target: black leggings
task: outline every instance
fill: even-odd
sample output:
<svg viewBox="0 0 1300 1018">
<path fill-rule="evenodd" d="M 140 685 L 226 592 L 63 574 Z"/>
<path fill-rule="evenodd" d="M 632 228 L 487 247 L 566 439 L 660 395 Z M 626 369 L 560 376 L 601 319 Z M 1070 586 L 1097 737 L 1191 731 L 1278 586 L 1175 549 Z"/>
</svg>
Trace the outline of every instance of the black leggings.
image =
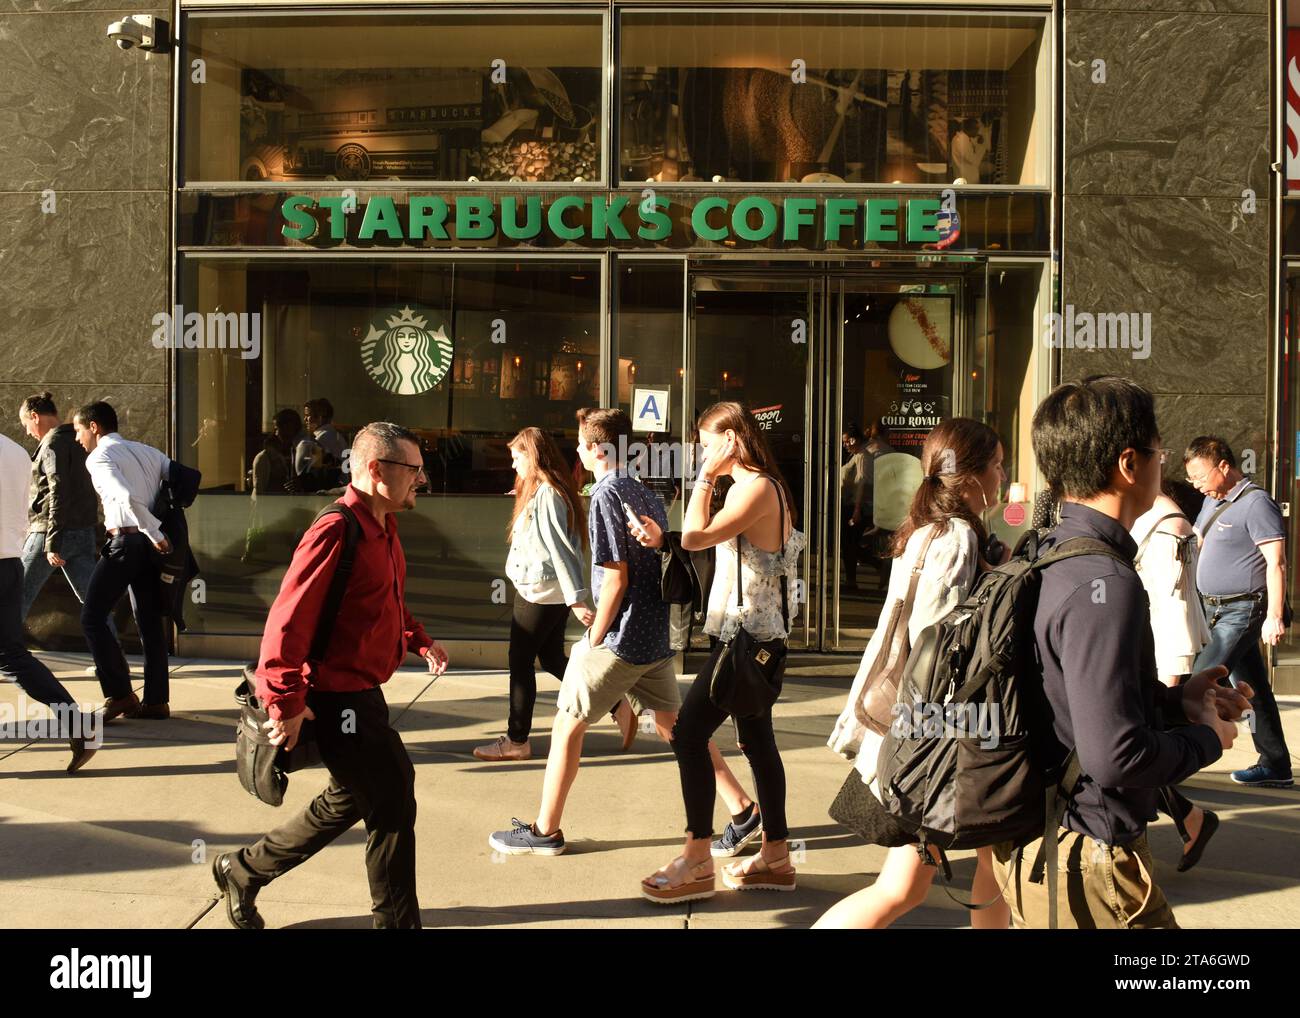
<svg viewBox="0 0 1300 1018">
<path fill-rule="evenodd" d="M 535 604 L 516 594 L 514 602 L 509 646 L 510 700 L 508 738 L 517 743 L 527 740 L 530 734 L 537 691 L 535 661 L 540 660 L 542 667 L 558 679 L 562 679 L 567 663 L 564 646 L 566 623 L 571 610 L 565 604 Z"/>
<path fill-rule="evenodd" d="M 672 736 L 672 746 L 678 762 L 687 819 L 687 832 L 696 838 L 712 837 L 716 780 L 707 744 L 728 715 L 710 701 L 708 677 L 702 673 L 692 685 L 682 704 Z M 783 840 L 788 836 L 785 807 L 786 782 L 784 769 L 774 735 L 771 710 L 756 719 L 736 719 L 738 742 L 752 769 L 765 833 L 769 840 Z"/>
<path fill-rule="evenodd" d="M 1178 827 L 1180 835 L 1186 839 L 1186 833 L 1184 823 L 1187 816 L 1195 808 L 1195 804 L 1186 798 L 1176 784 L 1161 788 L 1157 803 L 1157 808 L 1171 817 Z"/>
</svg>

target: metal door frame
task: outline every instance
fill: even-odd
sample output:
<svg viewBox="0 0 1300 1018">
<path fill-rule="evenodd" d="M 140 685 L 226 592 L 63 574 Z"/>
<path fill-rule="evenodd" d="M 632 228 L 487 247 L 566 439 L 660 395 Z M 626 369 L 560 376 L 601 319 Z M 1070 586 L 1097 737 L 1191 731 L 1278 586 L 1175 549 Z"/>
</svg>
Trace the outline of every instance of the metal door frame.
<svg viewBox="0 0 1300 1018">
<path fill-rule="evenodd" d="M 822 385 L 825 414 L 822 420 L 822 476 L 825 486 L 821 501 L 821 542 L 817 547 L 825 567 L 819 600 L 823 608 L 819 636 L 819 649 L 858 654 L 866 647 L 844 648 L 841 633 L 841 512 L 838 473 L 840 462 L 840 438 L 844 424 L 845 307 L 847 294 L 880 294 L 893 297 L 906 292 L 951 296 L 953 312 L 952 369 L 952 416 L 967 412 L 970 390 L 965 377 L 969 341 L 966 279 L 961 275 L 925 277 L 923 291 L 916 290 L 919 281 L 880 269 L 868 275 L 837 272 L 826 274 L 827 316 L 833 312 L 833 341 L 825 344 L 830 361 Z"/>
<path fill-rule="evenodd" d="M 846 293 L 878 293 L 895 295 L 923 283 L 928 293 L 940 285 L 952 296 L 954 308 L 952 414 L 965 413 L 969 399 L 967 378 L 968 347 L 973 340 L 965 275 L 959 272 L 942 275 L 910 276 L 889 267 L 864 269 L 794 265 L 780 271 L 730 266 L 723 262 L 687 263 L 687 315 L 684 357 L 683 421 L 693 421 L 699 409 L 694 404 L 697 345 L 696 281 L 704 277 L 753 284 L 755 290 L 796 294 L 806 289 L 809 312 L 808 352 L 804 382 L 805 420 L 803 435 L 805 462 L 804 502 L 801 515 L 807 543 L 801 574 L 805 595 L 801 619 L 792 634 L 808 651 L 860 653 L 862 648 L 843 649 L 839 633 L 840 536 L 838 471 L 841 428 L 843 423 L 844 305 Z"/>
</svg>

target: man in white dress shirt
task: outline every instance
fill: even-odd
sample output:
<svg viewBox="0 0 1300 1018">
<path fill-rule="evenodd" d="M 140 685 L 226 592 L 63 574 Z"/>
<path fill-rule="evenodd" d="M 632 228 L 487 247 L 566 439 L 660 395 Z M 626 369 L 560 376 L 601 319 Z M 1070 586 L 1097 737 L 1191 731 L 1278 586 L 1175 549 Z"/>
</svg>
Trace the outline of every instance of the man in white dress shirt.
<svg viewBox="0 0 1300 1018">
<path fill-rule="evenodd" d="M 170 459 L 158 449 L 120 437 L 115 409 L 103 401 L 80 407 L 73 419 L 77 439 L 88 453 L 86 465 L 103 507 L 108 540 L 101 553 L 83 605 L 81 621 L 106 701 L 104 708 L 106 721 L 121 715 L 134 718 L 163 719 L 169 717 L 167 642 L 161 601 L 160 556 L 169 553 L 171 544 L 151 510 L 170 467 Z M 133 693 L 129 668 L 117 637 L 107 622 L 111 611 L 128 588 L 144 654 L 144 703 Z"/>
<path fill-rule="evenodd" d="M 23 638 L 22 610 L 24 573 L 21 557 L 26 538 L 28 485 L 31 473 L 31 459 L 19 445 L 4 435 L 0 435 L 0 674 L 17 683 L 27 696 L 52 708 L 60 723 L 70 726 L 72 759 L 66 770 L 73 774 L 93 756 L 99 743 L 93 716 L 78 718 L 74 698 L 43 663 L 29 652 Z M 21 710 L 16 716 L 21 720 L 27 713 Z"/>
</svg>

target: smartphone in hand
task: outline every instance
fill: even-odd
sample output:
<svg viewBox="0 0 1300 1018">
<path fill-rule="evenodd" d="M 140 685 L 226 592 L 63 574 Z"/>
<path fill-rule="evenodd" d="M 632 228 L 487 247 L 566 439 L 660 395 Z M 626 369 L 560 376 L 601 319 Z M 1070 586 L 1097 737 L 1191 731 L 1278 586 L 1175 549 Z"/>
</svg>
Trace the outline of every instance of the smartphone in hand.
<svg viewBox="0 0 1300 1018">
<path fill-rule="evenodd" d="M 644 528 L 640 518 L 629 504 L 624 501 L 621 503 L 625 513 L 626 518 L 633 529 L 634 534 L 639 538 L 644 536 Z"/>
</svg>

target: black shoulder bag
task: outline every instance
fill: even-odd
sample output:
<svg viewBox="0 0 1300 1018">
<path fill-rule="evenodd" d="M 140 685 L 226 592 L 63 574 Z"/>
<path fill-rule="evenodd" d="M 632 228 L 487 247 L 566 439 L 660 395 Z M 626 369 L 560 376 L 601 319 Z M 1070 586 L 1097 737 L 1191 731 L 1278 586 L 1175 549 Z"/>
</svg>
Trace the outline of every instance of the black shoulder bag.
<svg viewBox="0 0 1300 1018">
<path fill-rule="evenodd" d="M 1283 595 L 1283 626 L 1290 628 L 1294 620 L 1289 587 L 1290 583 L 1290 573 L 1288 569 L 1285 574 L 1287 585 Z M 1225 501 L 1211 516 L 1207 521 L 1203 530 L 1197 532 L 1203 542 L 1215 523 L 1236 501 Z M 1265 489 L 1251 482 L 1239 493 L 1238 498 L 1252 490 L 1258 490 L 1277 507 L 1277 503 Z"/>
<path fill-rule="evenodd" d="M 312 721 L 304 719 L 293 751 L 271 745 L 265 725 L 270 719 L 269 713 L 256 696 L 255 663 L 244 667 L 244 679 L 235 691 L 235 698 L 241 707 L 236 736 L 236 765 L 240 784 L 249 793 L 268 805 L 277 806 L 282 804 L 289 773 L 321 764 L 321 759 Z M 313 523 L 328 515 L 340 515 L 345 521 L 343 549 L 325 598 L 306 660 L 317 663 L 325 656 L 353 566 L 360 537 L 360 524 L 352 510 L 336 502 L 321 510 Z"/>
<path fill-rule="evenodd" d="M 787 638 L 758 641 L 741 625 L 730 641 L 719 641 L 705 668 L 709 683 L 710 700 L 721 710 L 734 717 L 749 719 L 760 717 L 769 711 L 780 695 L 787 656 Z M 781 551 L 783 570 L 780 579 L 783 618 L 788 633 L 790 625 L 787 576 L 784 571 L 785 535 L 785 508 L 780 486 L 776 484 L 779 507 L 779 532 L 782 536 Z M 743 551 L 738 544 L 744 537 L 738 537 L 736 581 L 738 609 L 743 609 Z"/>
</svg>

